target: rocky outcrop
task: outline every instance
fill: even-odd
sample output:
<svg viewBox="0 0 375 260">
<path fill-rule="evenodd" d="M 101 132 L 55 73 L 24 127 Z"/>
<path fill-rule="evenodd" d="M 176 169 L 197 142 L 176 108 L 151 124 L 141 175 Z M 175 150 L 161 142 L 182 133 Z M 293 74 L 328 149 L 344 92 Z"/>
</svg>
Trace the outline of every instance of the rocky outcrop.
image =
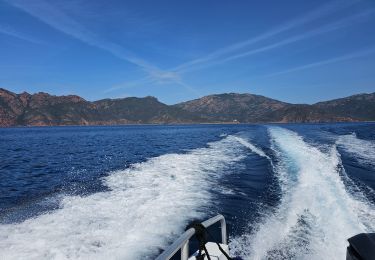
<svg viewBox="0 0 375 260">
<path fill-rule="evenodd" d="M 329 101 L 324 102 L 320 102 L 314 105 L 314 107 L 325 111 L 329 111 L 333 114 L 339 117 L 346 118 L 350 118 L 357 121 L 375 121 L 375 92 L 370 94 L 364 94 L 354 95 L 349 97 L 337 99 Z"/>
<path fill-rule="evenodd" d="M 291 122 L 295 123 L 308 122 L 314 123 L 319 122 L 341 122 L 364 121 L 375 121 L 375 94 L 363 94 L 335 100 L 310 105 L 304 104 L 292 104 L 283 102 L 258 95 L 229 93 L 230 94 L 220 94 L 207 96 L 202 98 L 177 104 L 176 106 L 190 112 L 197 113 L 207 120 L 221 122 L 261 123 L 270 122 L 282 122 L 284 123 Z"/>
<path fill-rule="evenodd" d="M 23 125 L 84 125 L 96 119 L 94 115 L 98 114 L 94 104 L 91 103 L 78 96 L 73 95 L 65 96 L 54 96 L 42 92 L 32 95 L 25 92 L 18 95 L 4 89 L 0 89 L 0 123 L 2 126 Z"/>
<path fill-rule="evenodd" d="M 249 94 L 242 94 L 230 93 L 224 94 L 212 95 L 190 101 L 184 102 L 174 106 L 187 111 L 199 114 L 200 116 L 209 121 L 226 122 L 247 122 L 245 123 L 254 122 L 267 122 L 280 121 L 278 117 L 276 117 L 275 111 L 278 111 L 287 107 L 289 104 L 262 96 Z"/>
<path fill-rule="evenodd" d="M 147 96 L 149 97 L 141 98 L 133 97 L 118 99 L 107 99 L 96 101 L 94 103 L 99 111 L 102 119 L 109 119 L 116 121 L 126 119 L 130 123 L 138 123 L 142 124 L 151 123 L 156 124 L 179 123 L 185 123 L 202 122 L 202 120 L 199 116 L 195 116 L 194 113 L 187 112 L 182 109 L 169 106 L 160 102 L 155 97 Z"/>
<path fill-rule="evenodd" d="M 139 98 L 105 99 L 94 102 L 90 102 L 78 96 L 73 95 L 65 96 L 54 96 L 42 92 L 31 95 L 25 92 L 20 94 L 16 94 L 4 89 L 0 89 L 0 126 L 36 126 L 69 125 L 114 125 L 118 124 L 177 123 L 185 123 L 200 122 L 200 119 L 192 114 L 181 109 L 177 109 L 159 102 L 156 98 L 152 97 Z"/>
</svg>

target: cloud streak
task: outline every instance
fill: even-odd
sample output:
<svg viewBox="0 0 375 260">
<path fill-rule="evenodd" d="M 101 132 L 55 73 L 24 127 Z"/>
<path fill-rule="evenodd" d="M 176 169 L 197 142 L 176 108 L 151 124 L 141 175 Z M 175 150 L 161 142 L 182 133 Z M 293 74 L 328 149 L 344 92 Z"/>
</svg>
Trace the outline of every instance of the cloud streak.
<svg viewBox="0 0 375 260">
<path fill-rule="evenodd" d="M 36 44 L 43 44 L 43 42 L 28 35 L 26 35 L 15 30 L 10 27 L 4 25 L 0 25 L 0 33 L 3 34 L 13 37 L 18 39 Z"/>
<path fill-rule="evenodd" d="M 250 39 L 227 46 L 203 57 L 182 64 L 169 70 L 173 72 L 172 75 L 177 75 L 179 78 L 184 73 L 209 67 L 225 63 L 234 60 L 246 57 L 271 50 L 301 41 L 350 26 L 356 23 L 361 22 L 374 15 L 375 11 L 374 9 L 366 10 L 341 19 L 322 26 L 315 29 L 288 37 L 268 45 L 258 48 L 247 50 L 239 53 L 236 51 L 239 51 L 266 40 L 272 39 L 273 37 L 304 25 L 349 7 L 361 1 L 359 0 L 342 0 L 338 1 L 332 1 L 304 15 L 291 20 L 280 26 L 265 33 Z"/>
<path fill-rule="evenodd" d="M 163 70 L 128 51 L 120 45 L 102 38 L 96 34 L 88 30 L 81 24 L 68 15 L 49 3 L 43 0 L 32 1 L 24 0 L 14 0 L 7 2 L 10 4 L 20 9 L 43 22 L 53 28 L 80 41 L 92 46 L 106 51 L 118 58 L 126 61 L 142 69 L 148 76 L 135 82 L 146 84 L 147 83 L 173 83 L 184 88 L 195 95 L 199 95 L 197 90 L 188 84 L 184 83 L 178 72 L 170 70 Z M 117 85 L 105 91 L 106 93 L 122 88 Z M 125 84 L 127 87 L 135 84 L 130 82 Z"/>
<path fill-rule="evenodd" d="M 375 47 L 371 47 L 371 48 L 357 52 L 329 59 L 316 62 L 303 65 L 277 72 L 266 75 L 263 77 L 271 77 L 279 75 L 286 74 L 294 72 L 312 68 L 336 63 L 353 59 L 373 54 L 375 54 Z"/>
<path fill-rule="evenodd" d="M 280 38 L 285 33 L 294 30 L 356 4 L 359 0 L 340 0 L 332 1 L 308 13 L 291 20 L 281 25 L 255 37 L 239 42 L 233 44 L 217 50 L 205 56 L 187 62 L 168 70 L 161 69 L 122 47 L 121 45 L 107 40 L 94 33 L 86 28 L 72 17 L 45 0 L 38 0 L 34 1 L 26 0 L 8 0 L 9 4 L 22 10 L 53 28 L 71 37 L 87 44 L 106 51 L 116 57 L 132 64 L 144 71 L 147 75 L 139 80 L 115 86 L 105 91 L 106 93 L 139 84 L 156 83 L 173 83 L 186 89 L 199 96 L 199 92 L 183 81 L 182 77 L 184 73 L 224 63 L 268 51 L 300 41 L 305 40 L 326 33 L 334 31 L 364 20 L 375 13 L 375 10 L 368 10 L 319 27 L 314 29 L 297 34 Z M 261 47 L 251 48 L 256 44 L 274 39 L 277 35 L 278 40 Z"/>
<path fill-rule="evenodd" d="M 173 71 L 186 72 L 195 69 L 197 65 L 206 63 L 206 67 L 231 60 L 237 58 L 235 57 L 241 54 L 234 55 L 232 59 L 224 58 L 221 62 L 215 61 L 218 59 L 222 58 L 222 57 L 234 52 L 245 48 L 260 42 L 271 38 L 280 34 L 314 21 L 318 19 L 340 10 L 346 8 L 360 1 L 358 0 L 342 0 L 340 1 L 332 1 L 310 12 L 285 23 L 282 25 L 260 35 L 228 46 L 215 51 L 205 56 L 182 64 L 173 69 Z M 248 52 L 244 52 L 244 54 Z"/>
<path fill-rule="evenodd" d="M 49 3 L 43 0 L 33 1 L 13 0 L 8 2 L 9 4 L 22 10 L 53 28 L 87 44 L 104 50 L 110 53 L 114 56 L 133 64 L 140 68 L 148 74 L 151 79 L 160 80 L 170 80 L 172 81 L 179 77 L 176 73 L 169 71 L 165 71 L 150 63 L 138 57 L 134 54 L 126 50 L 120 45 L 104 39 L 92 32 L 88 30 L 81 24 L 68 15 Z"/>
<path fill-rule="evenodd" d="M 274 49 L 280 47 L 299 41 L 314 37 L 318 35 L 334 31 L 351 25 L 357 22 L 360 22 L 369 17 L 375 14 L 375 10 L 374 9 L 370 10 L 367 10 L 358 14 L 353 15 L 330 24 L 326 25 L 314 30 L 304 33 L 293 36 L 272 44 L 256 49 L 233 55 L 223 59 L 215 64 L 224 63 L 233 60 L 256 54 Z"/>
</svg>

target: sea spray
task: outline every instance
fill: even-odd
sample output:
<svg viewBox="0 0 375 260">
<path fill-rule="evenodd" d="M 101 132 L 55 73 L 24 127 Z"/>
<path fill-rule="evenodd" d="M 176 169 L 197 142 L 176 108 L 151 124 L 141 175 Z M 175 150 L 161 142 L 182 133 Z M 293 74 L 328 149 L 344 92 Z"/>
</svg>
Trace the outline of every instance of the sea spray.
<svg viewBox="0 0 375 260">
<path fill-rule="evenodd" d="M 114 172 L 102 180 L 110 191 L 96 193 L 85 197 L 77 196 L 68 196 L 63 199 L 59 209 L 26 221 L 16 224 L 0 225 L 0 259 L 101 259 L 137 259 L 156 255 L 161 248 L 165 247 L 171 239 L 181 233 L 188 220 L 204 216 L 212 198 L 209 187 L 216 186 L 218 181 L 223 174 L 227 174 L 225 169 L 238 163 L 243 157 L 243 147 L 233 137 L 229 136 L 217 142 L 209 143 L 207 147 L 193 150 L 185 154 L 168 154 L 153 158 L 143 163 L 134 164 L 128 169 Z"/>
<path fill-rule="evenodd" d="M 298 135 L 292 131 L 277 127 L 269 127 L 269 133 L 277 162 L 275 166 L 275 173 L 278 177 L 282 192 L 280 204 L 275 210 L 267 212 L 265 217 L 252 232 L 233 239 L 230 245 L 233 252 L 247 259 L 285 258 L 290 259 L 344 259 L 347 244 L 346 239 L 351 236 L 361 232 L 375 231 L 375 224 L 370 221 L 375 218 L 375 211 L 364 199 L 358 200 L 348 192 L 339 174 L 340 161 L 334 153 L 324 153 L 315 147 L 308 144 Z"/>
<path fill-rule="evenodd" d="M 374 169 L 375 167 L 375 141 L 368 140 L 364 140 L 357 137 L 358 136 L 354 133 L 347 135 L 342 135 L 338 137 L 336 142 L 337 146 L 344 149 L 347 153 L 352 154 L 355 159 L 359 162 L 373 167 Z"/>
</svg>

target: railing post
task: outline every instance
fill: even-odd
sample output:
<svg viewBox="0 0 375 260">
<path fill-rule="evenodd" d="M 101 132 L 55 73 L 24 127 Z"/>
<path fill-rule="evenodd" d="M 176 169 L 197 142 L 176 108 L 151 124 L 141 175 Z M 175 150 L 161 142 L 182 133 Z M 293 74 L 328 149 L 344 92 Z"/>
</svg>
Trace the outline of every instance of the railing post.
<svg viewBox="0 0 375 260">
<path fill-rule="evenodd" d="M 220 221 L 221 225 L 221 229 L 222 243 L 226 245 L 227 243 L 227 237 L 226 226 L 226 222 L 224 217 L 222 217 Z"/>
<path fill-rule="evenodd" d="M 189 241 L 191 237 L 195 234 L 195 229 L 191 228 L 184 233 L 161 254 L 155 259 L 158 260 L 167 260 L 171 258 L 178 250 L 181 250 L 181 259 L 184 260 L 188 260 L 189 256 Z M 217 216 L 209 219 L 201 223 L 206 228 L 216 223 L 220 220 L 221 226 L 222 245 L 223 244 L 227 244 L 227 237 L 226 222 L 223 216 L 221 215 L 217 215 Z"/>
<path fill-rule="evenodd" d="M 181 260 L 188 260 L 189 254 L 189 240 L 187 240 L 183 245 L 181 248 Z"/>
</svg>

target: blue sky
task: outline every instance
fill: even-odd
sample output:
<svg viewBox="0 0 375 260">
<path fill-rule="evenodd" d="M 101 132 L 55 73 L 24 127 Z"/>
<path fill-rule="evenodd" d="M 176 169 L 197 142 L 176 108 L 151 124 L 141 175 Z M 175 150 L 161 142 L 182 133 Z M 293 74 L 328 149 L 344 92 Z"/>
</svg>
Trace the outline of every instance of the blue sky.
<svg viewBox="0 0 375 260">
<path fill-rule="evenodd" d="M 152 95 L 168 105 L 214 93 L 234 92 L 258 94 L 293 103 L 312 103 L 358 93 L 375 92 L 375 0 L 333 0 L 329 1 L 271 0 L 219 0 L 159 1 L 87 0 L 48 1 L 44 0 L 0 0 L 0 86 L 15 92 L 27 91 L 31 93 L 42 91 L 57 95 L 68 94 L 77 94 L 89 100 Z"/>
</svg>

